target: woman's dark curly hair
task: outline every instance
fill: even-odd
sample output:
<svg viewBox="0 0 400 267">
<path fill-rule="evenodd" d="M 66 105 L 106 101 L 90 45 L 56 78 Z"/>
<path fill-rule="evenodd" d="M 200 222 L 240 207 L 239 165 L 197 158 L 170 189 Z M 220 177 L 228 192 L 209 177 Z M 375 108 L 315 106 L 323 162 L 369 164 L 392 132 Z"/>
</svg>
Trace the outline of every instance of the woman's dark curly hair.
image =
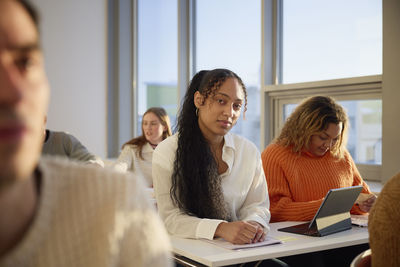
<svg viewBox="0 0 400 267">
<path fill-rule="evenodd" d="M 194 95 L 196 91 L 203 95 L 206 100 L 209 96 L 213 97 L 225 81 L 230 78 L 236 78 L 242 88 L 245 98 L 244 112 L 246 111 L 247 103 L 247 91 L 240 77 L 230 70 L 224 69 L 215 69 L 210 71 L 199 71 L 193 78 L 188 88 L 179 114 L 177 127 L 178 133 L 178 144 L 172 177 L 171 198 L 178 207 L 187 214 L 201 218 L 220 219 L 230 220 L 230 214 L 227 210 L 221 188 L 221 181 L 218 172 L 218 166 L 207 141 L 204 137 L 199 127 L 194 100 Z"/>
</svg>

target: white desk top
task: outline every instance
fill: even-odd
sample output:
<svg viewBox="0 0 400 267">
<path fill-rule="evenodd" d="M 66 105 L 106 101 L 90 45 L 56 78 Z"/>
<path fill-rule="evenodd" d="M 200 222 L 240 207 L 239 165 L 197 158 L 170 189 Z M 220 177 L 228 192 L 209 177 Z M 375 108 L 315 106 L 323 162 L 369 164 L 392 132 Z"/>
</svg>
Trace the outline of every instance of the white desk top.
<svg viewBox="0 0 400 267">
<path fill-rule="evenodd" d="M 285 243 L 275 245 L 239 250 L 231 250 L 222 248 L 202 240 L 187 239 L 171 236 L 172 247 L 175 254 L 180 255 L 207 266 L 222 266 L 273 258 L 281 257 L 318 251 L 368 243 L 368 229 L 354 226 L 352 229 L 322 237 L 314 237 L 277 231 L 278 228 L 294 225 L 300 222 L 282 222 L 280 223 L 271 223 L 271 232 L 268 234 L 283 241 Z"/>
</svg>

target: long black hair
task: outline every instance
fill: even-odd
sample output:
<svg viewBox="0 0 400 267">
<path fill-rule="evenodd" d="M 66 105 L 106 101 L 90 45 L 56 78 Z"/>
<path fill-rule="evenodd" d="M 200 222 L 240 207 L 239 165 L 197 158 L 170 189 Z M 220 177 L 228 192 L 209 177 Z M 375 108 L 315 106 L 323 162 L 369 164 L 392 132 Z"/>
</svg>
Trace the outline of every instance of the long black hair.
<svg viewBox="0 0 400 267">
<path fill-rule="evenodd" d="M 221 181 L 218 172 L 218 166 L 207 141 L 204 137 L 199 127 L 195 104 L 194 103 L 194 95 L 197 90 L 206 99 L 217 92 L 226 79 L 231 78 L 235 78 L 242 87 L 245 97 L 244 111 L 246 110 L 247 104 L 247 91 L 240 77 L 230 70 L 224 69 L 217 69 L 209 71 L 199 71 L 193 78 L 188 88 L 179 114 L 177 127 L 178 133 L 178 143 L 172 177 L 172 184 L 170 192 L 172 200 L 181 210 L 188 214 L 202 218 L 219 219 L 230 220 L 230 212 L 227 210 L 221 188 Z"/>
</svg>

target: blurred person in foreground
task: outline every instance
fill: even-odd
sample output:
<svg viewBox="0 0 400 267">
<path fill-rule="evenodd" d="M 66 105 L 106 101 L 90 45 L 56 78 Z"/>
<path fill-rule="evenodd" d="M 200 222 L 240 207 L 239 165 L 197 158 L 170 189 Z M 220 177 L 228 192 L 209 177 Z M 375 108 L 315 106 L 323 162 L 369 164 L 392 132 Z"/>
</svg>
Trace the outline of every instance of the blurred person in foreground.
<svg viewBox="0 0 400 267">
<path fill-rule="evenodd" d="M 37 16 L 34 10 L 26 1 L 10 0 L 0 0 L 0 213 L 0 266 L 171 266 L 168 237 L 159 219 L 144 195 L 142 181 L 128 175 L 59 159 L 39 159 L 43 140 L 43 119 L 46 113 L 49 95 L 48 83 L 44 70 L 43 56 L 39 44 Z"/>
<path fill-rule="evenodd" d="M 371 210 L 368 221 L 369 240 L 371 251 L 371 267 L 381 266 L 390 267 L 400 266 L 400 235 L 398 234 L 400 231 L 400 211 L 398 207 L 400 200 L 400 173 L 398 173 L 387 181 L 384 186 Z"/>
</svg>

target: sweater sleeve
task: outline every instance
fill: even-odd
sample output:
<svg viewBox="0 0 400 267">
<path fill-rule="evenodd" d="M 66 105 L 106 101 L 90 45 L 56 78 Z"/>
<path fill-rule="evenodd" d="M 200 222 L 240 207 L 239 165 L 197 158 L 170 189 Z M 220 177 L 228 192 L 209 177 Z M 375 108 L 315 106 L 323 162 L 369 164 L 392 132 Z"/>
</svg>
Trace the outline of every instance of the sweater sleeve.
<svg viewBox="0 0 400 267">
<path fill-rule="evenodd" d="M 356 166 L 356 165 L 351 156 L 348 152 L 345 156 L 349 159 L 348 160 L 350 163 L 353 175 L 353 186 L 362 185 L 363 187 L 362 192 L 360 193 L 371 194 L 369 187 L 362 178 Z M 358 205 L 359 204 L 354 204 L 350 212 L 352 214 L 366 214 L 366 212 L 361 211 L 361 210 Z"/>
<path fill-rule="evenodd" d="M 148 201 L 142 180 L 135 177 L 131 177 L 126 185 L 126 190 L 121 191 L 127 193 L 125 197 L 127 205 L 124 213 L 117 214 L 115 222 L 122 239 L 119 254 L 119 262 L 118 266 L 158 266 L 160 267 L 165 266 L 172 267 L 172 264 L 170 252 L 171 250 L 169 238 L 161 221 L 154 209 L 154 206 Z"/>
<path fill-rule="evenodd" d="M 133 161 L 132 152 L 134 152 L 132 148 L 130 146 L 126 145 L 121 152 L 115 164 L 113 165 L 114 169 L 115 169 L 121 172 L 125 172 L 129 170 L 127 169 L 133 169 L 132 167 Z"/>
<path fill-rule="evenodd" d="M 262 152 L 262 158 L 263 166 L 268 186 L 270 200 L 271 222 L 284 221 L 304 221 L 311 220 L 324 199 L 313 200 L 315 201 L 298 202 L 293 199 L 290 188 L 290 182 L 287 177 L 285 167 L 283 163 L 287 160 L 288 155 L 281 147 L 275 144 L 271 144 Z"/>
<path fill-rule="evenodd" d="M 159 213 L 163 221 L 168 232 L 173 235 L 186 238 L 198 238 L 213 239 L 217 226 L 224 220 L 208 219 L 201 219 L 197 217 L 188 215 L 182 212 L 173 202 L 170 195 L 171 183 L 171 178 L 173 170 L 173 163 L 175 156 L 174 154 L 176 150 L 173 143 L 177 139 L 169 139 L 174 137 L 168 138 L 158 145 L 153 154 L 152 171 L 154 189 Z"/>
</svg>

